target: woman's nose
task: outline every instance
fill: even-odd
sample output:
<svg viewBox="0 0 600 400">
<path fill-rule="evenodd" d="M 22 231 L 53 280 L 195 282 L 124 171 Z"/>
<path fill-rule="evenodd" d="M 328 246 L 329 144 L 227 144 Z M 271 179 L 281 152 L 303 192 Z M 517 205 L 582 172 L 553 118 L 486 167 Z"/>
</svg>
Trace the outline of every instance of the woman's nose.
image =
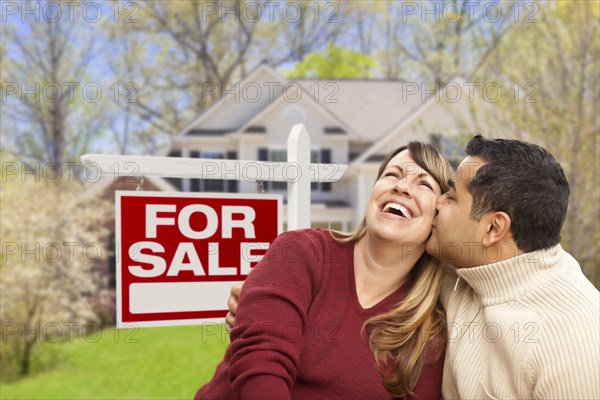
<svg viewBox="0 0 600 400">
<path fill-rule="evenodd" d="M 405 178 L 399 179 L 397 183 L 396 181 L 395 189 L 397 192 L 405 194 L 410 197 L 412 196 L 412 190 L 411 185 L 406 176 Z"/>
</svg>

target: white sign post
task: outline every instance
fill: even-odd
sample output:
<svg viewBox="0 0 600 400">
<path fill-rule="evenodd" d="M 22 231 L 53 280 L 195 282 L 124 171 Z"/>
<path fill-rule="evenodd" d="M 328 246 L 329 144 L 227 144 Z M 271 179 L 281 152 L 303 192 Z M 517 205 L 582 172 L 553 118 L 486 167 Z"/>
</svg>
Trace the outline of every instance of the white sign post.
<svg viewBox="0 0 600 400">
<path fill-rule="evenodd" d="M 310 206 L 311 202 L 310 195 L 310 185 L 311 181 L 309 175 L 302 172 L 310 170 L 310 139 L 304 125 L 300 124 L 293 127 L 288 138 L 288 163 L 295 163 L 299 168 L 299 175 L 295 181 L 288 182 L 288 229 L 292 230 L 296 229 L 309 228 L 311 219 Z"/>
<path fill-rule="evenodd" d="M 288 231 L 310 227 L 310 202 L 310 182 L 337 182 L 343 175 L 349 166 L 342 164 L 310 164 L 310 138 L 303 124 L 297 124 L 292 127 L 288 140 L 288 163 L 241 160 L 233 160 L 146 156 L 87 154 L 81 157 L 82 163 L 99 169 L 103 175 L 118 177 L 140 177 L 148 176 L 211 179 L 220 179 L 262 181 L 277 181 L 288 182 Z"/>
</svg>

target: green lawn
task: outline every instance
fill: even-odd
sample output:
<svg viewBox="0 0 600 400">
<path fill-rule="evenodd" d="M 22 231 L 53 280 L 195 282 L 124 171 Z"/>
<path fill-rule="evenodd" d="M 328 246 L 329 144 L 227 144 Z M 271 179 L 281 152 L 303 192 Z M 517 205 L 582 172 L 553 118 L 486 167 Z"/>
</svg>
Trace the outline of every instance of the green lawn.
<svg viewBox="0 0 600 400">
<path fill-rule="evenodd" d="M 191 399 L 199 386 L 211 379 L 217 364 L 222 358 L 229 341 L 223 324 L 187 327 L 145 328 L 136 331 L 107 329 L 99 334 L 96 339 L 92 336 L 87 340 L 79 338 L 70 343 L 40 345 L 39 354 L 51 353 L 56 364 L 51 368 L 36 372 L 32 376 L 13 383 L 0 385 L 0 399 Z"/>
</svg>

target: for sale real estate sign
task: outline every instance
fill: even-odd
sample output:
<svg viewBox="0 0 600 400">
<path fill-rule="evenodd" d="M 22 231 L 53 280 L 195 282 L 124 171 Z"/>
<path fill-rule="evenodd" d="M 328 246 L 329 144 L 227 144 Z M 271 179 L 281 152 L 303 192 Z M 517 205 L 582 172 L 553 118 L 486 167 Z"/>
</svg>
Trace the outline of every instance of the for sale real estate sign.
<svg viewBox="0 0 600 400">
<path fill-rule="evenodd" d="M 215 193 L 183 193 L 116 191 L 116 257 L 117 327 L 188 325 L 209 322 L 223 322 L 227 309 L 226 302 L 232 285 L 244 280 L 250 271 L 265 254 L 270 244 L 282 230 L 282 196 Z"/>
</svg>

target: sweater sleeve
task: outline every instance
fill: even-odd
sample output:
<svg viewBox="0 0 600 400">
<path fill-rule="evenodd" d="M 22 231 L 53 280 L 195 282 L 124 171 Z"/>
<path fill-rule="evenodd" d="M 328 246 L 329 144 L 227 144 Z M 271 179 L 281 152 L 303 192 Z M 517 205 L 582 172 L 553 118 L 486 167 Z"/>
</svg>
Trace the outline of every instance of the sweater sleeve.
<svg viewBox="0 0 600 400">
<path fill-rule="evenodd" d="M 303 332 L 306 322 L 308 309 L 318 290 L 322 272 L 318 254 L 323 251 L 323 244 L 308 230 L 283 233 L 272 244 L 263 258 L 248 277 L 240 294 L 236 324 L 231 333 L 231 346 L 232 354 L 229 376 L 234 392 L 244 399 L 259 398 L 290 399 L 290 391 L 295 381 L 301 352 L 304 342 Z"/>
<path fill-rule="evenodd" d="M 534 388 L 532 397 L 536 399 L 563 398 L 594 399 L 600 399 L 600 330 L 598 326 L 597 310 L 592 314 L 581 311 L 576 311 L 564 318 L 546 319 L 544 323 L 531 326 L 536 328 L 531 338 L 525 339 L 535 343 L 528 345 L 533 348 L 528 374 Z M 582 309 L 586 308 L 582 303 Z"/>
</svg>

